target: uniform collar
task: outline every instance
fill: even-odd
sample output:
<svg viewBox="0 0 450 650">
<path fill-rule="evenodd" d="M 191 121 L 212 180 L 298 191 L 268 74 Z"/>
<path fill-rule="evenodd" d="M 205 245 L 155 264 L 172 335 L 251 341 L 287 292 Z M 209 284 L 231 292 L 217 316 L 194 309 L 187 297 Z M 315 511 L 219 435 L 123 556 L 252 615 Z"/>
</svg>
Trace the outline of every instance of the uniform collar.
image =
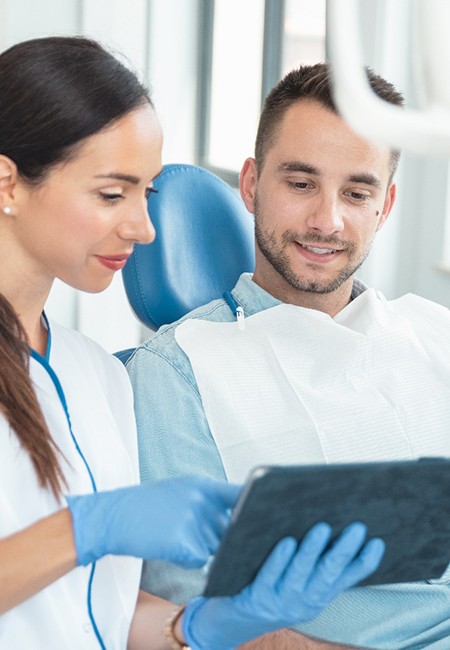
<svg viewBox="0 0 450 650">
<path fill-rule="evenodd" d="M 41 320 L 43 325 L 47 331 L 47 344 L 45 353 L 44 357 L 34 350 L 35 349 L 30 348 L 30 353 L 31 357 L 39 361 L 43 360 L 48 363 L 50 358 L 50 354 L 52 342 L 52 335 L 49 321 L 44 310 L 41 315 Z"/>
</svg>

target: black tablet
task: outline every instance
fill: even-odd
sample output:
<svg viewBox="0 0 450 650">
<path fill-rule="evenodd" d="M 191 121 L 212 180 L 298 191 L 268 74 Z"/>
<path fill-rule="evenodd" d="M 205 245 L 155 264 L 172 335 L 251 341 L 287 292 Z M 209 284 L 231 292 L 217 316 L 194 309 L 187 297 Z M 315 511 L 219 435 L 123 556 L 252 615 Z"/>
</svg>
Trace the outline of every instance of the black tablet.
<svg viewBox="0 0 450 650">
<path fill-rule="evenodd" d="M 351 464 L 259 467 L 253 471 L 234 512 L 233 518 L 211 567 L 205 591 L 205 596 L 223 596 L 237 594 L 254 579 L 258 570 L 278 541 L 285 536 L 293 536 L 300 540 L 313 525 L 321 521 L 327 521 L 333 528 L 333 539 L 352 521 L 362 521 L 368 526 L 368 537 L 380 536 L 386 543 L 386 551 L 379 569 L 361 584 L 380 584 L 418 581 L 440 578 L 450 561 L 450 459 L 424 459 L 409 461 Z"/>
</svg>

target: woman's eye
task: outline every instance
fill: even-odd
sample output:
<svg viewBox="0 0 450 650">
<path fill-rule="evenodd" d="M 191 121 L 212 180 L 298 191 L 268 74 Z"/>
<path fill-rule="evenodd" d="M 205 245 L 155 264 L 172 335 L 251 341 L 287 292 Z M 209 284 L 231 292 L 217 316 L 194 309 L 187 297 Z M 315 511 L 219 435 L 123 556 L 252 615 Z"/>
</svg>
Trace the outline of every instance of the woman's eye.
<svg viewBox="0 0 450 650">
<path fill-rule="evenodd" d="M 158 193 L 158 190 L 157 190 L 152 187 L 148 187 L 150 188 L 146 188 L 145 193 L 146 198 L 148 199 L 152 193 Z"/>
<path fill-rule="evenodd" d="M 106 202 L 110 204 L 114 204 L 118 202 L 119 200 L 124 198 L 123 194 L 117 193 L 110 193 L 100 192 L 100 195 L 102 199 Z"/>
</svg>

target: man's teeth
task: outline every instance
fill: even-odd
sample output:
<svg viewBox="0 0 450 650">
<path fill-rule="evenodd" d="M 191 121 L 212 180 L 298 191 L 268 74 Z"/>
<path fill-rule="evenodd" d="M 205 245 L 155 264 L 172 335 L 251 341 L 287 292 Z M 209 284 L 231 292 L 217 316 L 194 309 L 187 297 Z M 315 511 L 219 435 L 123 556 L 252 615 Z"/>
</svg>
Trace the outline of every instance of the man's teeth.
<svg viewBox="0 0 450 650">
<path fill-rule="evenodd" d="M 305 245 L 301 244 L 302 247 L 313 252 L 317 254 L 328 254 L 335 253 L 337 249 L 327 249 L 310 246 Z"/>
</svg>

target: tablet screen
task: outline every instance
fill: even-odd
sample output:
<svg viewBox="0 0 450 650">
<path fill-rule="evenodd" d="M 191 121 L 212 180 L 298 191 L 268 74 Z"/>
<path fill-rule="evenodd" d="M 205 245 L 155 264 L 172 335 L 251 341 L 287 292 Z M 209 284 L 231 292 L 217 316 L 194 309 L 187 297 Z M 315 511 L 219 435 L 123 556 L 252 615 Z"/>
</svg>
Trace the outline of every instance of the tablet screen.
<svg viewBox="0 0 450 650">
<path fill-rule="evenodd" d="M 352 464 L 260 467 L 255 469 L 249 479 L 234 513 L 233 518 L 211 567 L 205 592 L 206 596 L 234 595 L 254 580 L 259 569 L 278 541 L 285 536 L 293 536 L 300 541 L 313 524 L 326 520 L 332 527 L 334 540 L 351 521 L 362 521 L 368 526 L 368 537 L 380 537 L 386 542 L 386 551 L 379 569 L 360 584 L 380 584 L 417 581 L 440 578 L 450 561 L 450 459 L 422 459 L 418 461 L 408 461 Z"/>
</svg>

